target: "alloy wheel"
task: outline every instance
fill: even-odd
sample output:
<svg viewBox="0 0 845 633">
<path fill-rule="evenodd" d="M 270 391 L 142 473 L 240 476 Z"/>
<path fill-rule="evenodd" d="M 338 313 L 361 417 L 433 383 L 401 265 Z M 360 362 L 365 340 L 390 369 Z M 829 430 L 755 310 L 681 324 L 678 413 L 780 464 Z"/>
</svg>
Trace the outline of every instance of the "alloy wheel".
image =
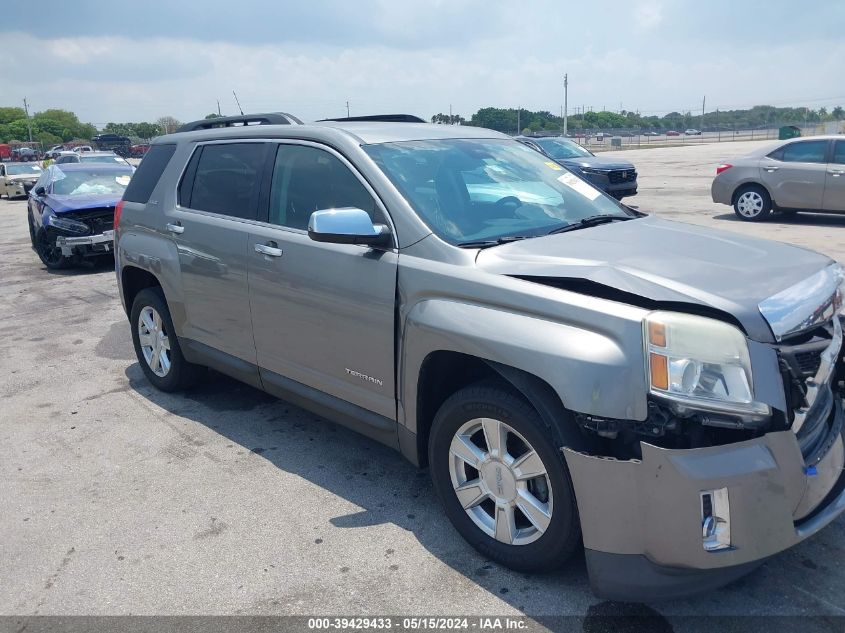
<svg viewBox="0 0 845 633">
<path fill-rule="evenodd" d="M 171 351 L 169 338 L 159 313 L 152 306 L 146 306 L 140 312 L 137 325 L 141 350 L 146 362 L 155 375 L 163 377 L 169 373 L 171 366 Z"/>
<path fill-rule="evenodd" d="M 475 418 L 463 424 L 454 435 L 450 447 L 449 470 L 454 491 L 461 505 L 475 525 L 492 538 L 509 545 L 524 545 L 539 539 L 550 525 L 553 508 L 553 492 L 547 470 L 539 455 L 520 433 L 504 422 L 491 418 Z"/>
</svg>

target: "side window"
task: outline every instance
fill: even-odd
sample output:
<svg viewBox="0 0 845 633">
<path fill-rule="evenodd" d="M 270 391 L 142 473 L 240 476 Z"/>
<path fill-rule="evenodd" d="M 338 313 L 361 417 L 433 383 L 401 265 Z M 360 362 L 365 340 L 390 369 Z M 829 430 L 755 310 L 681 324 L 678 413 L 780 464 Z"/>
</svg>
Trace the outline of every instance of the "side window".
<svg viewBox="0 0 845 633">
<path fill-rule="evenodd" d="M 270 192 L 268 222 L 282 226 L 305 230 L 311 215 L 314 211 L 334 208 L 355 207 L 367 211 L 374 222 L 381 223 L 385 221 L 373 198 L 364 186 L 345 164 L 329 152 L 314 147 L 299 145 L 279 145 L 276 154 Z"/>
<path fill-rule="evenodd" d="M 205 144 L 198 160 L 190 198 L 190 208 L 245 219 L 257 219 L 257 196 L 266 147 L 264 143 Z"/>
<path fill-rule="evenodd" d="M 5 176 L 5 166 L 1 164 L 0 165 L 0 176 Z"/>
<path fill-rule="evenodd" d="M 769 154 L 768 153 L 768 157 L 773 159 L 782 161 L 783 159 L 783 148 L 779 148 Z"/>
<path fill-rule="evenodd" d="M 828 141 L 823 140 L 821 141 L 804 141 L 792 143 L 784 147 L 782 161 L 789 162 L 825 163 Z"/>
<path fill-rule="evenodd" d="M 147 203 L 161 176 L 176 150 L 176 144 L 158 144 L 153 146 L 142 160 L 123 195 L 123 199 L 130 202 Z M 76 157 L 67 157 L 71 160 L 76 160 Z M 56 163 L 63 163 L 61 157 Z"/>
<path fill-rule="evenodd" d="M 177 194 L 177 202 L 180 206 L 190 208 L 191 206 L 191 195 L 195 178 L 198 163 L 204 147 L 199 146 L 194 151 L 182 177 Z"/>
<path fill-rule="evenodd" d="M 832 162 L 838 164 L 845 164 L 845 141 L 836 141 L 834 144 L 834 150 Z"/>
</svg>

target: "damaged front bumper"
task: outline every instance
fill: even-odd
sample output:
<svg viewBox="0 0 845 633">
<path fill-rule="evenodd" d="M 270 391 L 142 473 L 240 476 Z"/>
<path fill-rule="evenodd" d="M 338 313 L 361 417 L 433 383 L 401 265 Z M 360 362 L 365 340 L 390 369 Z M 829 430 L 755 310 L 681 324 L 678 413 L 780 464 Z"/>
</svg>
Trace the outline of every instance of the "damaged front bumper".
<svg viewBox="0 0 845 633">
<path fill-rule="evenodd" d="M 111 253 L 113 250 L 114 234 L 114 230 L 108 230 L 100 234 L 74 237 L 64 236 L 58 236 L 56 239 L 56 244 L 61 250 L 63 255 L 67 257 L 76 254 L 98 254 Z"/>
<path fill-rule="evenodd" d="M 683 596 L 718 587 L 750 571 L 763 560 L 796 544 L 825 527 L 845 510 L 845 444 L 842 436 L 843 414 L 841 401 L 837 395 L 828 420 L 828 450 L 815 464 L 807 464 L 793 430 L 773 432 L 752 440 L 727 445 L 685 450 L 664 449 L 642 442 L 642 460 L 620 461 L 563 449 L 575 488 L 591 584 L 596 595 L 621 600 L 650 600 Z"/>
</svg>

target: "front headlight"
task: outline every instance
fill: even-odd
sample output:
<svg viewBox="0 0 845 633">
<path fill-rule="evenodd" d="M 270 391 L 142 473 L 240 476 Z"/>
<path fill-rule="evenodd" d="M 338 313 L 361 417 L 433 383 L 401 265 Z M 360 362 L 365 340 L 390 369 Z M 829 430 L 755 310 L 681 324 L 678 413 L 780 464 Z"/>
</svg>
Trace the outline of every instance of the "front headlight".
<svg viewBox="0 0 845 633">
<path fill-rule="evenodd" d="M 740 329 L 718 320 L 676 312 L 652 312 L 643 320 L 647 357 L 646 363 L 651 393 L 679 404 L 695 408 L 728 413 L 766 415 L 770 413 L 768 405 L 754 401 L 752 370 L 746 338 Z"/>
<path fill-rule="evenodd" d="M 49 221 L 50 226 L 52 226 L 58 229 L 77 234 L 85 234 L 89 232 L 89 228 L 85 223 L 69 218 L 65 218 L 54 216 L 52 216 Z"/>
<path fill-rule="evenodd" d="M 602 170 L 593 168 L 585 167 L 579 167 L 580 171 L 585 174 L 589 175 L 598 176 L 605 176 L 606 172 Z"/>
</svg>

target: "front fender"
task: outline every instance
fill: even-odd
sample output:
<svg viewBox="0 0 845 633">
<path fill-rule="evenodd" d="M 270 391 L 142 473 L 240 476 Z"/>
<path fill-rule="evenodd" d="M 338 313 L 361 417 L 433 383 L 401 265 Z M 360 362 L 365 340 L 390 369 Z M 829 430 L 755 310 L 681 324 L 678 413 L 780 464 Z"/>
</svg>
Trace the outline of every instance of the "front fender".
<svg viewBox="0 0 845 633">
<path fill-rule="evenodd" d="M 647 417 L 647 393 L 641 323 L 638 319 L 618 318 L 591 326 L 586 323 L 564 322 L 546 317 L 522 314 L 500 308 L 445 299 L 428 299 L 419 302 L 408 312 L 403 333 L 403 357 L 402 370 L 406 425 L 411 432 L 416 432 L 416 410 L 411 404 L 417 401 L 417 378 L 425 358 L 434 351 L 453 351 L 516 368 L 538 377 L 550 384 L 568 410 L 609 418 L 643 420 Z"/>
</svg>

